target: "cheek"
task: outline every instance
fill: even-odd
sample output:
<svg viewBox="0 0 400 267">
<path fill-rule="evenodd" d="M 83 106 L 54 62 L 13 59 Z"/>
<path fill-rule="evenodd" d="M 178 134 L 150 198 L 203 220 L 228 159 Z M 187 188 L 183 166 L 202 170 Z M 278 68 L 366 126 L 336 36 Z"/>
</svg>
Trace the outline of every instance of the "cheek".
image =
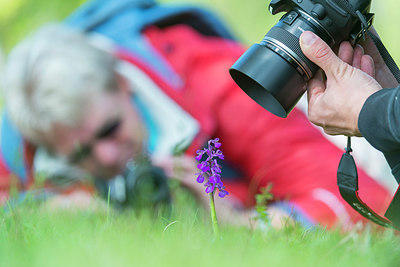
<svg viewBox="0 0 400 267">
<path fill-rule="evenodd" d="M 120 140 L 126 144 L 130 144 L 132 146 L 140 146 L 144 139 L 143 128 L 141 121 L 135 120 L 137 119 L 130 117 L 132 118 L 129 118 L 124 126 L 121 130 Z"/>
<path fill-rule="evenodd" d="M 127 103 L 129 104 L 129 106 L 125 107 L 124 111 L 125 117 L 125 121 L 123 126 L 121 130 L 123 138 L 126 140 L 130 140 L 134 142 L 135 143 L 141 143 L 142 141 L 145 137 L 146 133 L 144 125 L 138 113 L 134 108 L 131 103 Z"/>
</svg>

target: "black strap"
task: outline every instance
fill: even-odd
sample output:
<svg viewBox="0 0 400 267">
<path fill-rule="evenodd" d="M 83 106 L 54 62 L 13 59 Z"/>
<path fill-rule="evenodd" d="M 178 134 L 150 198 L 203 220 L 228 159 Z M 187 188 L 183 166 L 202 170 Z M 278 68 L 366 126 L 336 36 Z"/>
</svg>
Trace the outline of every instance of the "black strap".
<svg viewBox="0 0 400 267">
<path fill-rule="evenodd" d="M 374 43 L 378 50 L 381 56 L 391 72 L 394 76 L 399 84 L 400 82 L 400 71 L 398 67 L 393 59 L 379 38 L 370 31 L 368 29 L 367 33 Z"/>
<path fill-rule="evenodd" d="M 342 156 L 339 165 L 337 173 L 337 182 L 339 189 L 340 193 L 344 200 L 350 204 L 350 206 L 363 216 L 379 225 L 386 227 L 392 227 L 400 229 L 400 224 L 398 224 L 400 217 L 400 213 L 398 213 L 399 217 L 397 220 L 390 220 L 380 216 L 376 213 L 365 203 L 360 199 L 358 192 L 358 174 L 356 166 L 353 157 L 350 153 L 352 151 L 351 146 L 351 139 L 352 138 L 348 137 L 348 142 L 347 146 L 346 151 Z M 400 198 L 400 194 L 396 194 L 395 197 L 397 201 L 395 202 L 392 201 L 391 206 L 393 211 L 399 211 Z M 390 212 L 390 214 L 396 214 L 396 212 Z M 390 206 L 388 210 L 386 213 L 388 213 Z"/>
<path fill-rule="evenodd" d="M 378 50 L 384 61 L 387 65 L 391 72 L 400 84 L 400 71 L 398 67 L 388 51 L 379 38 L 372 33 L 369 29 L 371 25 L 367 21 L 364 15 L 358 10 L 354 10 L 354 7 L 350 4 L 348 0 L 334 0 L 336 3 L 352 16 L 360 20 L 362 29 L 363 39 L 366 32 L 370 38 L 371 38 Z"/>
<path fill-rule="evenodd" d="M 358 192 L 358 175 L 356 165 L 350 152 L 352 152 L 351 145 L 351 138 L 348 137 L 347 147 L 345 149 L 345 153 L 343 154 L 338 167 L 337 178 L 337 182 L 341 195 L 350 205 L 352 207 L 363 216 L 379 225 L 386 227 L 392 227 L 400 231 L 400 185 L 397 190 L 385 214 L 385 218 L 374 212 L 370 207 L 360 199 Z M 372 33 L 369 29 L 370 26 L 363 14 L 359 10 L 355 11 L 349 2 L 344 0 L 335 0 L 339 6 L 343 7 L 346 11 L 354 17 L 356 17 L 361 21 L 363 39 L 365 39 L 365 32 L 371 38 L 378 50 L 384 61 L 398 82 L 400 83 L 400 71 L 395 62 L 379 38 Z"/>
</svg>

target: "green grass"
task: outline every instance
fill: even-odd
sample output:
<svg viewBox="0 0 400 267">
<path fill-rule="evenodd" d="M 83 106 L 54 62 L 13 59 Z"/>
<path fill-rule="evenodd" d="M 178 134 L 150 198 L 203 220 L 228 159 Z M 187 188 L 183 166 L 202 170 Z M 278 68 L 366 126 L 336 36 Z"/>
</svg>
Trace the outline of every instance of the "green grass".
<svg viewBox="0 0 400 267">
<path fill-rule="evenodd" d="M 400 240 L 392 230 L 374 231 L 368 229 L 361 233 L 356 232 L 344 233 L 322 229 L 307 230 L 297 226 L 288 226 L 279 230 L 264 230 L 226 225 L 221 226 L 222 239 L 214 240 L 211 223 L 203 210 L 197 206 L 187 195 L 178 198 L 170 217 L 156 216 L 145 213 L 138 215 L 131 211 L 120 212 L 94 211 L 48 211 L 37 204 L 27 203 L 0 216 L 0 266 L 231 266 L 390 266 L 396 266 L 400 261 Z"/>
</svg>

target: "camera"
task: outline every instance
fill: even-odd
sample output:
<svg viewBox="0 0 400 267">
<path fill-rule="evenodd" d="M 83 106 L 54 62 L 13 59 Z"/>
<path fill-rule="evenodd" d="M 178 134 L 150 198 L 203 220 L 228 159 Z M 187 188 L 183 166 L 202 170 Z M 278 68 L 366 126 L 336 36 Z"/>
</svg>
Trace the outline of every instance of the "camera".
<svg viewBox="0 0 400 267">
<path fill-rule="evenodd" d="M 348 40 L 354 45 L 363 35 L 366 30 L 371 26 L 374 15 L 370 13 L 371 0 L 272 0 L 269 5 L 269 11 L 274 15 L 281 12 L 286 12 L 280 19 L 268 32 L 260 43 L 252 45 L 234 64 L 229 71 L 232 78 L 242 90 L 261 106 L 277 116 L 285 118 L 295 106 L 306 90 L 306 84 L 319 68 L 303 54 L 299 42 L 299 37 L 305 31 L 313 31 L 331 47 L 338 45 L 343 41 Z M 349 13 L 349 7 L 353 12 Z"/>
<path fill-rule="evenodd" d="M 97 189 L 104 198 L 109 200 L 117 209 L 123 209 L 128 208 L 136 210 L 138 212 L 145 209 L 152 211 L 157 211 L 160 209 L 169 208 L 171 201 L 171 196 L 168 184 L 167 177 L 162 169 L 153 165 L 147 160 L 142 159 L 138 161 L 129 160 L 126 164 L 125 170 L 111 180 L 104 180 L 96 179 L 95 182 Z"/>
</svg>

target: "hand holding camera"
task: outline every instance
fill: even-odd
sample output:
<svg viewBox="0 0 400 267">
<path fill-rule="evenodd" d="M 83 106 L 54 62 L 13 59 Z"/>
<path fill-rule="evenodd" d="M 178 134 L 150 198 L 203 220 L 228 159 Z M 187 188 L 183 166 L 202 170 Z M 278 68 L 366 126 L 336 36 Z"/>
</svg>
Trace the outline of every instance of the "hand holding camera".
<svg viewBox="0 0 400 267">
<path fill-rule="evenodd" d="M 334 135 L 341 134 L 349 136 L 361 136 L 358 127 L 358 116 L 364 103 L 369 96 L 383 87 L 374 79 L 375 73 L 374 61 L 369 55 L 365 55 L 362 47 L 358 45 L 353 49 L 349 42 L 343 42 L 340 46 L 337 57 L 329 46 L 317 36 L 310 32 L 304 32 L 300 38 L 300 43 L 303 53 L 312 61 L 321 68 L 308 83 L 308 114 L 310 121 L 317 125 L 322 127 L 326 133 Z M 326 76 L 325 82 L 324 72 Z"/>
</svg>

